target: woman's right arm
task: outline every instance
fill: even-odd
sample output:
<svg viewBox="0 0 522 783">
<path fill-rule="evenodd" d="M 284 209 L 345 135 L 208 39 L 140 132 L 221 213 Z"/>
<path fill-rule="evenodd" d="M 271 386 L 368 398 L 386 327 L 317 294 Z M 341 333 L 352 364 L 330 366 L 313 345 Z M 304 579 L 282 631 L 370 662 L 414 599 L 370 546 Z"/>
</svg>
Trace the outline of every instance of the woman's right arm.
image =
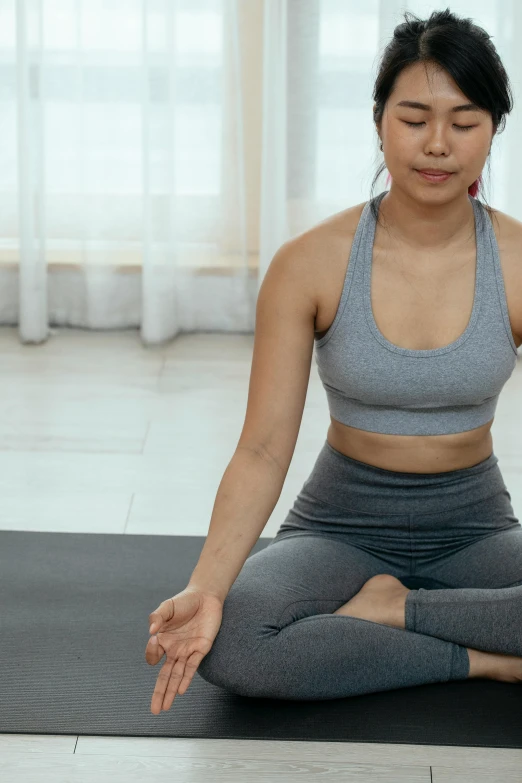
<svg viewBox="0 0 522 783">
<path fill-rule="evenodd" d="M 315 319 L 317 309 L 312 260 L 306 250 L 306 238 L 302 235 L 283 244 L 273 257 L 260 288 L 256 306 L 255 335 L 245 422 L 235 452 L 226 469 L 217 492 L 207 537 L 197 564 L 190 578 L 189 585 L 218 596 L 223 602 L 264 528 L 280 496 L 295 448 L 305 403 L 313 354 Z"/>
</svg>

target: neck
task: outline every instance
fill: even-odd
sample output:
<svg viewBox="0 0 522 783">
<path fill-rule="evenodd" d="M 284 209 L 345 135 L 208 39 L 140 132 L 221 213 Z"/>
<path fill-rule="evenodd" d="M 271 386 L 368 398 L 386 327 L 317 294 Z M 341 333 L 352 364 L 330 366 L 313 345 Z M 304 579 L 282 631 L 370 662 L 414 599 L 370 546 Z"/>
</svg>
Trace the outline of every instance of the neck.
<svg viewBox="0 0 522 783">
<path fill-rule="evenodd" d="M 413 198 L 409 194 L 393 185 L 393 181 L 390 190 L 382 199 L 379 206 L 379 213 L 383 218 L 386 228 L 394 239 L 406 244 L 413 249 L 427 251 L 439 251 L 468 241 L 475 231 L 473 207 L 469 200 L 467 192 L 459 194 L 457 197 L 439 204 L 426 202 Z"/>
</svg>

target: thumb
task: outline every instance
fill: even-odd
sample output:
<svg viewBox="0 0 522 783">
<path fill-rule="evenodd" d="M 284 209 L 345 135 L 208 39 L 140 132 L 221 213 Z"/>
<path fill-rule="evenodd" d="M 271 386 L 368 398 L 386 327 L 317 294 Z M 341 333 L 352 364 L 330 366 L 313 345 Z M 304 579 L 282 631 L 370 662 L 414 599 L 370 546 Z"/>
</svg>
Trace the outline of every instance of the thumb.
<svg viewBox="0 0 522 783">
<path fill-rule="evenodd" d="M 149 615 L 150 628 L 148 633 L 156 633 L 161 627 L 163 623 L 169 621 L 174 615 L 174 602 L 173 598 L 169 598 L 161 603 L 157 609 Z"/>
</svg>

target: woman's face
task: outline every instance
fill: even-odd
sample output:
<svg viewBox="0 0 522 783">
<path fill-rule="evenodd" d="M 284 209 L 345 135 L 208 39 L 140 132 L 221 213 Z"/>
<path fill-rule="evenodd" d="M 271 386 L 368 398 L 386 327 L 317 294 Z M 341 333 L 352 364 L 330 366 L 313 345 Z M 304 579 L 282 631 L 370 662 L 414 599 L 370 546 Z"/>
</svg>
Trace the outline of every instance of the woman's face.
<svg viewBox="0 0 522 783">
<path fill-rule="evenodd" d="M 451 111 L 454 107 L 472 103 L 460 90 L 450 75 L 435 63 L 415 63 L 402 70 L 386 103 L 379 134 L 381 138 L 386 165 L 395 183 L 408 192 L 416 199 L 425 199 L 443 201 L 460 191 L 467 192 L 468 188 L 481 174 L 489 152 L 493 135 L 493 122 L 489 112 L 478 109 Z M 417 170 L 432 168 L 453 172 L 449 179 L 439 184 L 426 181 Z M 426 109 L 396 105 L 404 101 L 417 102 L 426 105 Z"/>
</svg>

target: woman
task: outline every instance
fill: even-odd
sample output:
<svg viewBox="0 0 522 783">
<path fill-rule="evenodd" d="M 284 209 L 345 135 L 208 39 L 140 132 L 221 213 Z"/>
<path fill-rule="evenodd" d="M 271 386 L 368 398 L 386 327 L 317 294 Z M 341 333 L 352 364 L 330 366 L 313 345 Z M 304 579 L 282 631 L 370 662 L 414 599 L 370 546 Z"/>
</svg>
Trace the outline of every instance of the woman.
<svg viewBox="0 0 522 783">
<path fill-rule="evenodd" d="M 422 22 L 407 11 L 384 53 L 374 91 L 374 120 L 391 178 L 391 190 L 337 214 L 283 245 L 272 260 L 258 298 L 255 343 L 246 419 L 239 443 L 220 485 L 207 540 L 186 590 L 161 604 L 150 616 L 156 636 L 149 641 L 145 657 L 153 666 L 168 652 L 153 695 L 152 712 L 170 708 L 176 693 L 184 693 L 196 669 L 208 681 L 239 694 L 288 699 L 331 699 L 422 684 L 479 677 L 522 682 L 522 527 L 514 512 L 492 445 L 491 428 L 500 391 L 513 372 L 522 340 L 522 224 L 505 214 L 488 209 L 475 197 L 493 138 L 512 106 L 508 77 L 485 31 L 445 10 Z M 311 473 L 273 541 L 257 554 L 247 557 L 277 502 L 295 447 L 307 389 L 314 339 L 319 373 L 327 395 L 331 418 L 326 440 Z M 444 172 L 444 176 L 423 175 L 426 170 Z"/>
</svg>

